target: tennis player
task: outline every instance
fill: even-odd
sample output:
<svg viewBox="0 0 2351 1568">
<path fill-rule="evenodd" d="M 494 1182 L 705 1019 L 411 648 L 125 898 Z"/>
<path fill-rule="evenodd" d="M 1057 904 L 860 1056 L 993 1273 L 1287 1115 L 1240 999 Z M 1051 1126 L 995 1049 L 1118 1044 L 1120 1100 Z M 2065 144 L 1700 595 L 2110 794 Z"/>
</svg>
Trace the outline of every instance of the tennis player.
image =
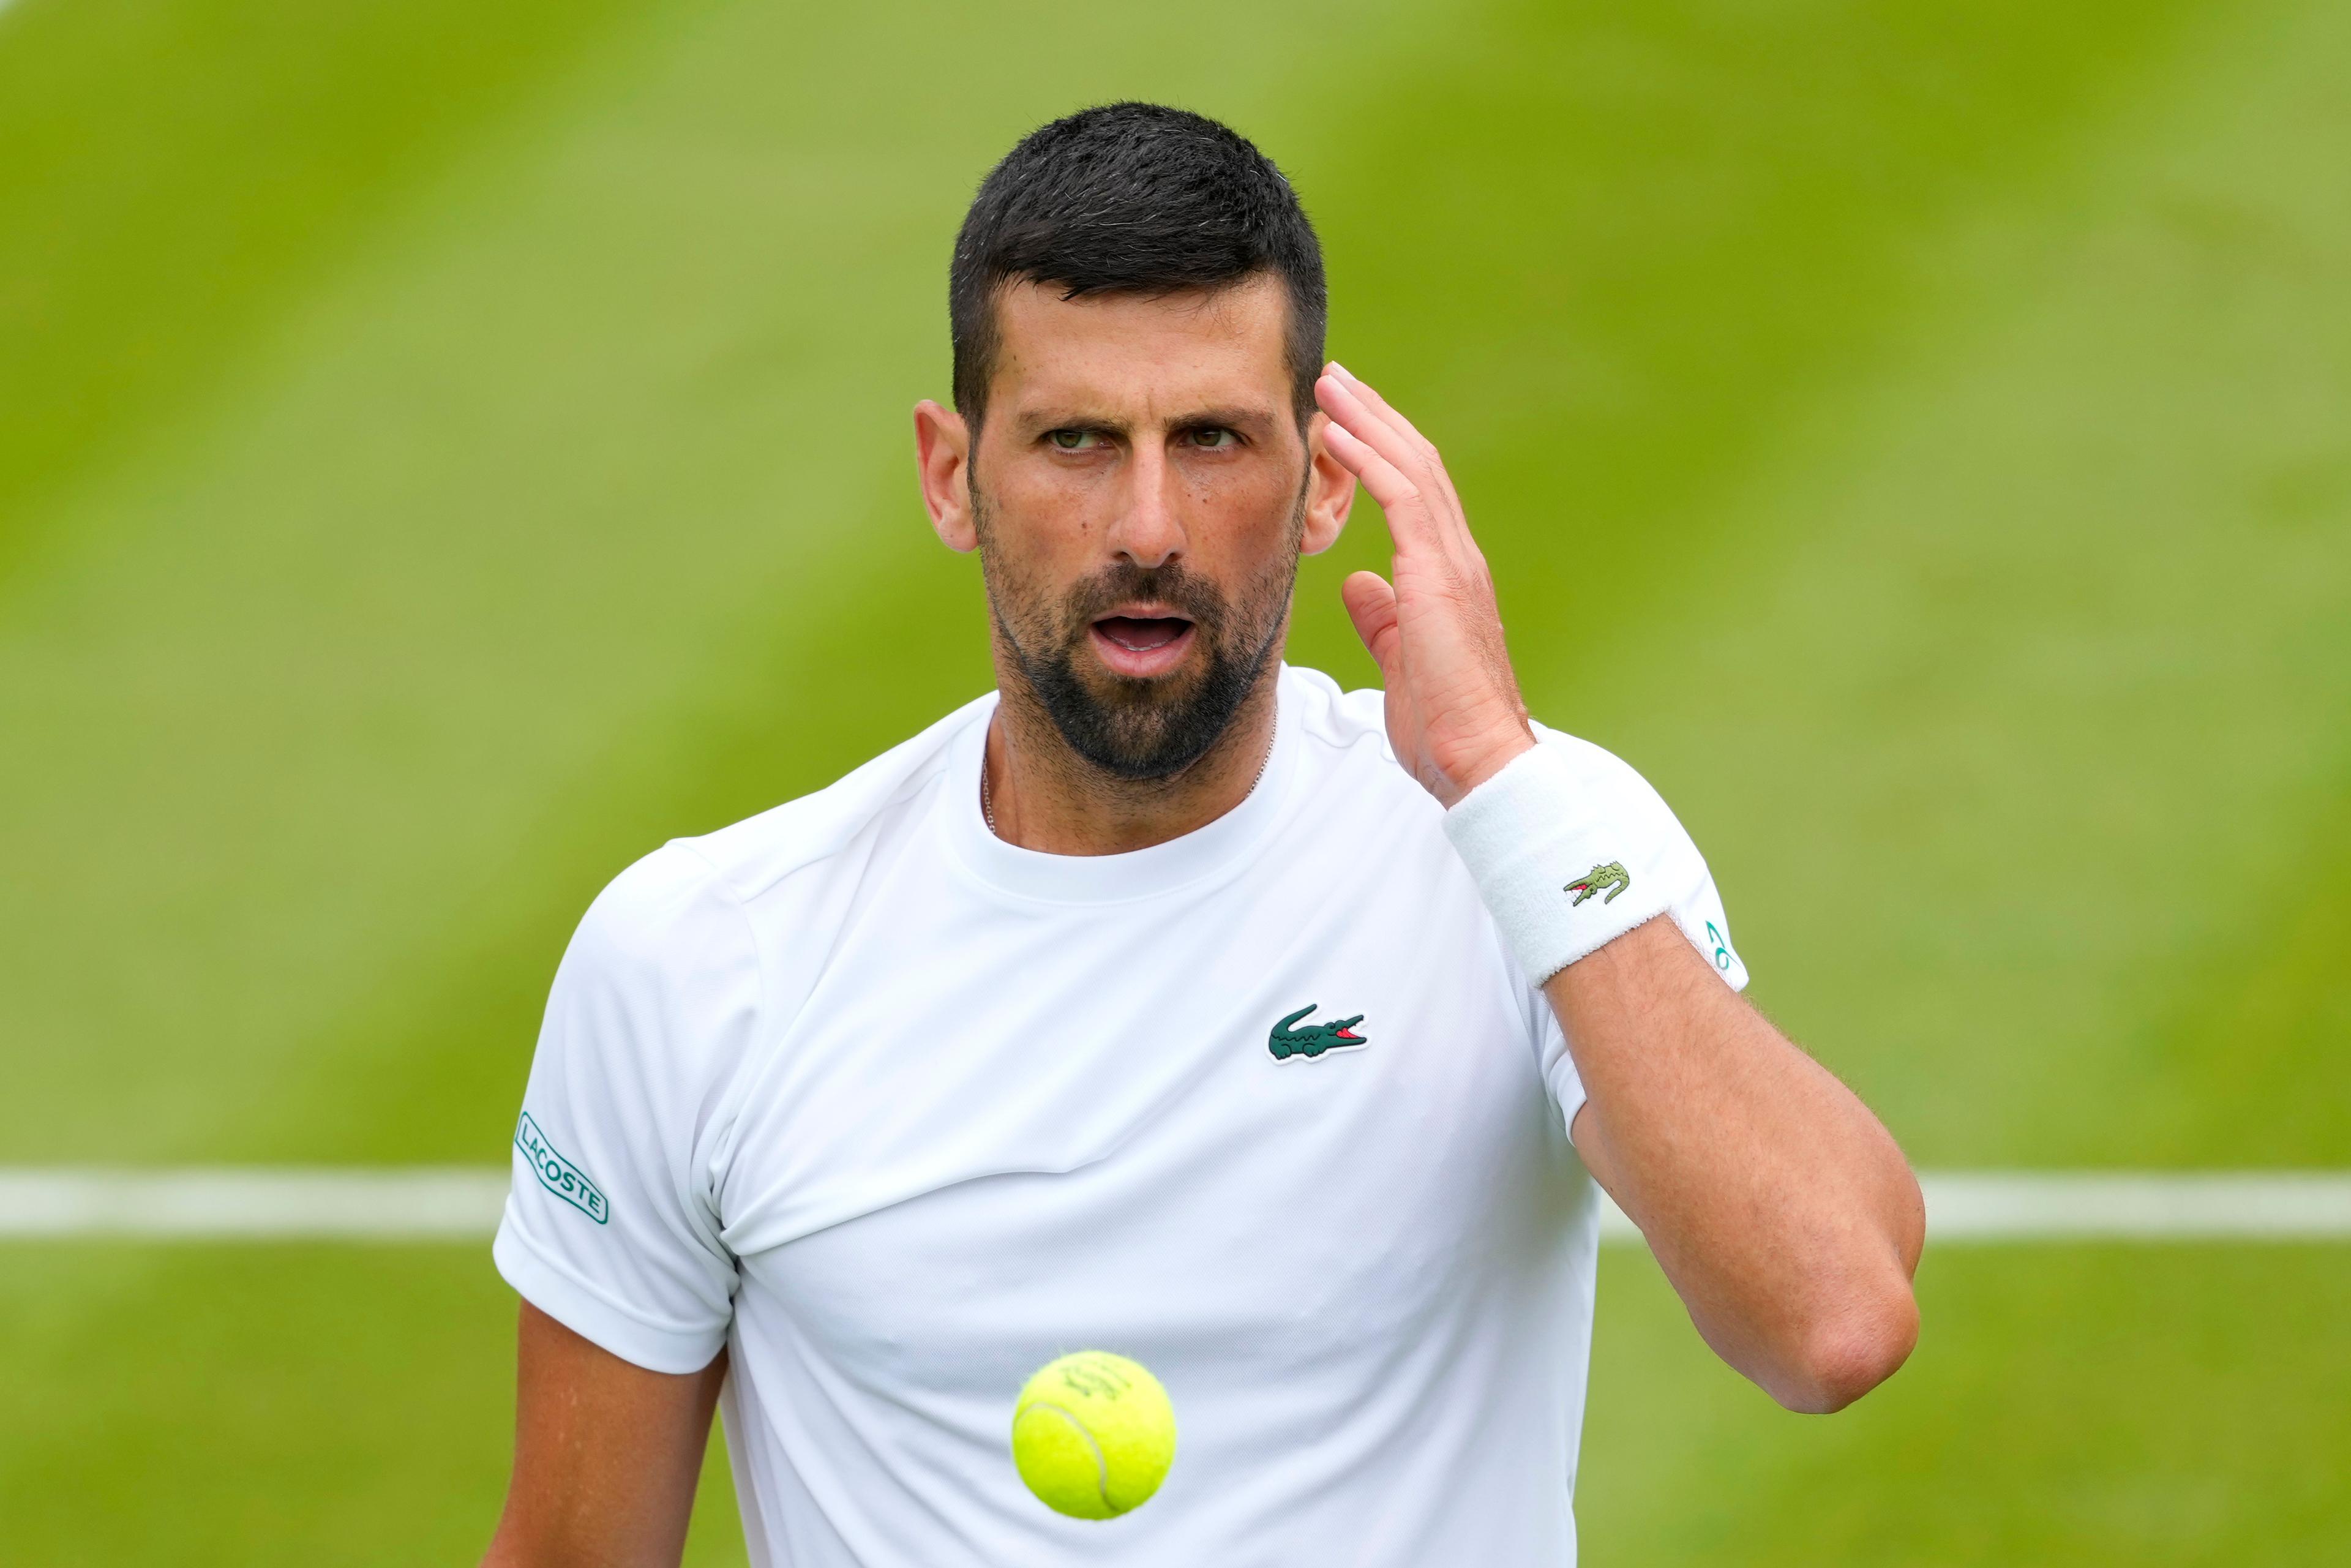
<svg viewBox="0 0 2351 1568">
<path fill-rule="evenodd" d="M 998 687 L 817 794 L 652 852 L 596 899 L 560 965 L 524 1101 L 496 1263 L 523 1298 L 516 1463 L 493 1564 L 675 1564 L 715 1406 L 721 1407 L 753 1563 L 796 1568 L 1097 1565 L 1552 1568 L 1571 1563 L 1602 1189 L 1636 1222 L 1709 1345 L 1789 1408 L 1834 1411 L 1893 1373 L 1914 1344 L 1922 1201 L 1896 1145 L 1861 1103 L 1740 998 L 1748 975 L 1708 865 L 1665 803 L 1625 762 L 1529 719 L 1471 524 L 1436 446 L 1366 382 L 1323 357 L 1326 292 L 1319 243 L 1283 175 L 1242 137 L 1194 113 L 1121 103 L 1034 131 L 987 177 L 961 228 L 949 275 L 955 403 L 914 412 L 921 490 L 940 539 L 980 558 Z M 1165 1381 L 1181 1431 L 1175 1468 L 1154 1501 L 1104 1523 L 1061 1518 L 1026 1492 L 1007 1451 L 1015 1394 L 1042 1363 L 1081 1347 L 1134 1356 Z M 1359 483 L 1381 504 L 1395 547 L 1391 575 L 1354 574 L 1342 592 L 1385 688 L 1352 693 L 1281 660 L 1299 558 L 1339 538 Z M 1606 639 L 1606 618 L 1577 613 L 1562 635 Z"/>
</svg>

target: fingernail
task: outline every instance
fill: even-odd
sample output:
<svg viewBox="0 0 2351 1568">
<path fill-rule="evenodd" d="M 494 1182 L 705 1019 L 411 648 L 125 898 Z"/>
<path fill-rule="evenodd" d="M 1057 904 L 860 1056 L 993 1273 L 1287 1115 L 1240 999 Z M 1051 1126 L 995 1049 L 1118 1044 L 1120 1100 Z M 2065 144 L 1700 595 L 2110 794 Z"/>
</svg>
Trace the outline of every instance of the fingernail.
<svg viewBox="0 0 2351 1568">
<path fill-rule="evenodd" d="M 1352 371 L 1347 370 L 1340 361 L 1333 360 L 1329 362 L 1329 369 L 1339 375 L 1351 380 L 1356 379 Z"/>
</svg>

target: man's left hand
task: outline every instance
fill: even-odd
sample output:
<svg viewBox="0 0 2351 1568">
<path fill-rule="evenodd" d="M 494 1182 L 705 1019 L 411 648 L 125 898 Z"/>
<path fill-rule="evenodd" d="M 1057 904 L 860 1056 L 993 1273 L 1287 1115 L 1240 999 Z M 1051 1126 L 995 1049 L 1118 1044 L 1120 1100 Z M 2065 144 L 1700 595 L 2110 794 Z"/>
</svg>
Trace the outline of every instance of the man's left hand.
<svg viewBox="0 0 2351 1568">
<path fill-rule="evenodd" d="M 1369 571 L 1355 572 L 1343 585 L 1343 598 L 1355 628 L 1383 673 L 1388 735 L 1399 761 L 1447 809 L 1535 743 L 1505 644 L 1492 579 L 1437 448 L 1371 387 L 1333 361 L 1316 383 L 1317 401 L 1331 421 L 1324 433 L 1328 449 L 1370 491 L 1387 518 L 1395 548 L 1393 582 Z"/>
</svg>

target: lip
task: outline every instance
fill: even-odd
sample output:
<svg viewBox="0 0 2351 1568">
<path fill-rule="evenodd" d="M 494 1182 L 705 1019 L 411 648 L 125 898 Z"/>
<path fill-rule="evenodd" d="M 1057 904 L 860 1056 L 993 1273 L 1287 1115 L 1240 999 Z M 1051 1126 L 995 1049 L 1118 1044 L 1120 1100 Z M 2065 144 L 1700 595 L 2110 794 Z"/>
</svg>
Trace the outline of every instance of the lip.
<svg viewBox="0 0 2351 1568">
<path fill-rule="evenodd" d="M 1092 646 L 1102 662 L 1114 674 L 1132 679 L 1149 679 L 1167 674 L 1182 664 L 1197 637 L 1196 624 L 1165 606 L 1146 603 L 1120 606 L 1093 622 L 1089 630 Z M 1118 638 L 1108 628 L 1116 622 L 1181 621 L 1183 628 L 1174 636 L 1157 645 L 1136 647 Z"/>
</svg>

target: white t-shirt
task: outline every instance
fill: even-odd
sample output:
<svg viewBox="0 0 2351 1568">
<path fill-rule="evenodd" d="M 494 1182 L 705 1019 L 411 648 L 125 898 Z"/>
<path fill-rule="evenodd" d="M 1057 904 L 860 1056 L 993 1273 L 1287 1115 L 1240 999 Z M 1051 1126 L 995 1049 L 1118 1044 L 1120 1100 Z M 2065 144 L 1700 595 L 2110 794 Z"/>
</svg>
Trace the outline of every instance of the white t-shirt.
<svg viewBox="0 0 2351 1568">
<path fill-rule="evenodd" d="M 1573 1490 L 1594 1299 L 1596 1195 L 1564 1132 L 1583 1095 L 1549 1005 L 1515 967 L 1442 828 L 1442 810 L 1392 758 L 1376 691 L 1343 695 L 1319 673 L 1284 668 L 1275 745 L 1262 780 L 1240 807 L 1186 837 L 1125 855 L 1062 858 L 1008 845 L 983 825 L 977 784 L 991 694 L 820 792 L 704 838 L 674 841 L 622 873 L 591 906 L 559 968 L 527 1092 L 496 1264 L 538 1307 L 631 1363 L 680 1374 L 732 1353 L 723 1411 L 753 1563 L 806 1568 L 1141 1564 L 1559 1565 L 1573 1562 Z M 1102 1523 L 1056 1516 L 1025 1491 L 1008 1450 L 1016 1393 L 1047 1360 L 1091 1347 L 1134 1356 L 1165 1381 L 1180 1428 L 1176 1464 L 1155 1500 Z M 1587 743 L 1543 731 L 1543 743 L 1573 748 L 1608 811 L 1675 877 L 1673 917 L 1735 986 L 1745 984 L 1707 867 L 1663 801 L 1628 767 Z"/>
</svg>

